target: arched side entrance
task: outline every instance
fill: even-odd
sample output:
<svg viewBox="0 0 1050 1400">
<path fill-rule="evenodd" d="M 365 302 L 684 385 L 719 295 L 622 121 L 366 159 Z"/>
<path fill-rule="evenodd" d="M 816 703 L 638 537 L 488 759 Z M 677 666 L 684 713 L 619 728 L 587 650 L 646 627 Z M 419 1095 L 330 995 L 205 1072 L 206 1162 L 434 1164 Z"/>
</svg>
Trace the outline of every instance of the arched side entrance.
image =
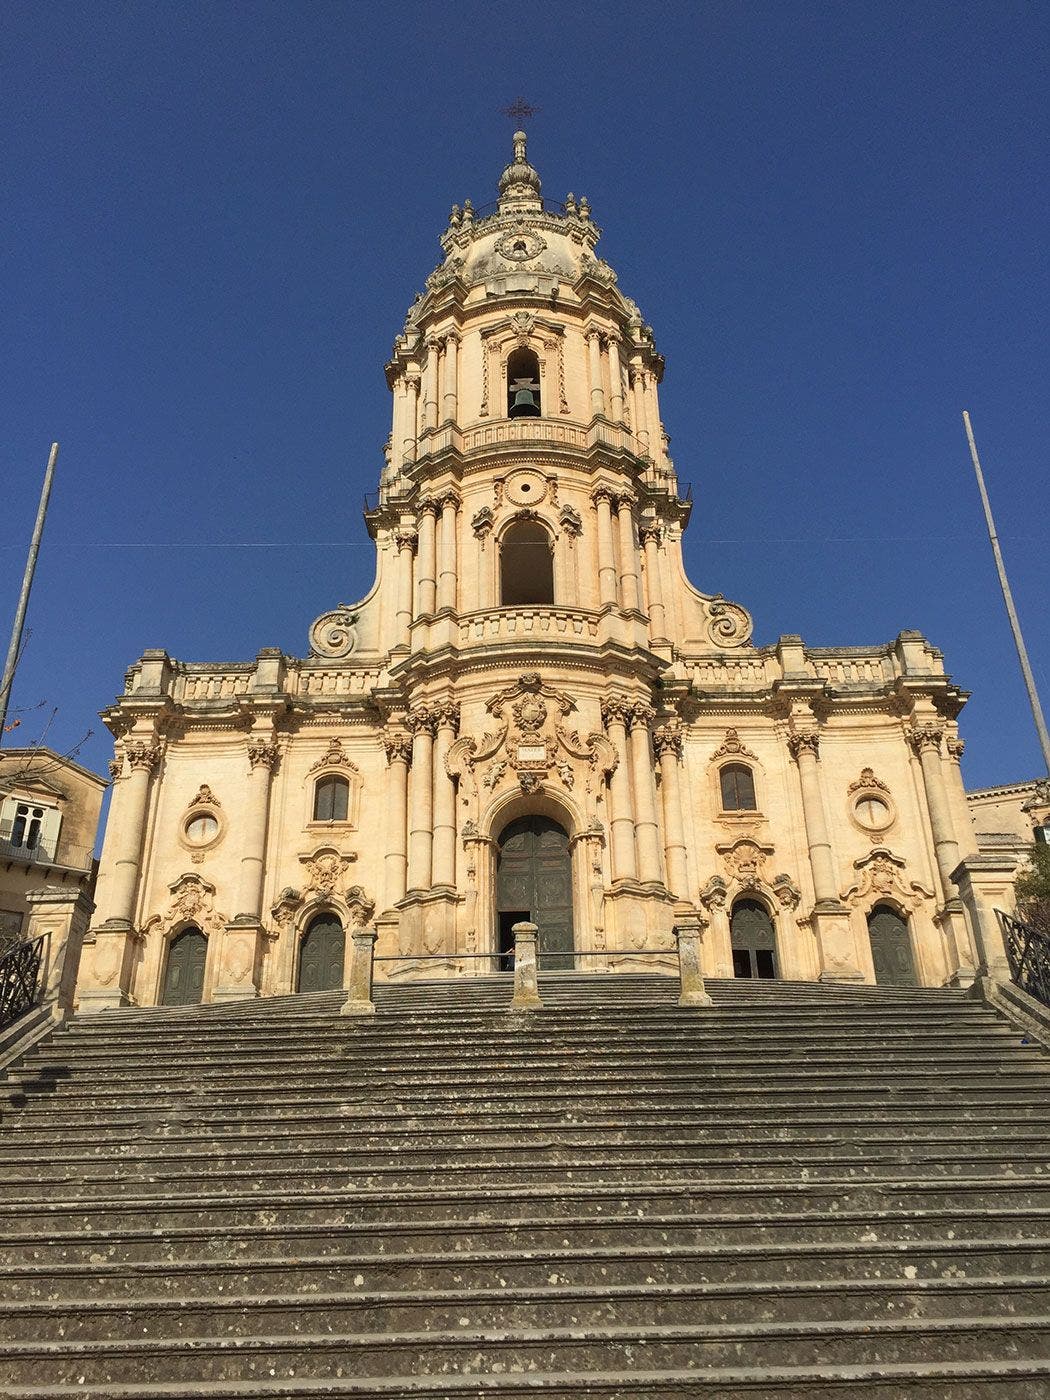
<svg viewBox="0 0 1050 1400">
<path fill-rule="evenodd" d="M 538 926 L 538 946 L 540 971 L 574 968 L 573 892 L 572 865 L 568 834 L 558 823 L 545 816 L 529 815 L 510 822 L 499 839 L 496 882 L 496 903 L 501 971 L 512 967 L 513 938 L 512 929 L 515 922 L 532 921 Z"/>
<path fill-rule="evenodd" d="M 893 907 L 880 903 L 872 909 L 867 918 L 867 923 L 876 983 L 880 985 L 919 986 L 912 954 L 911 941 L 907 922 Z"/>
<path fill-rule="evenodd" d="M 334 913 L 319 913 L 309 924 L 300 942 L 297 987 L 297 992 L 314 992 L 341 988 L 343 984 L 345 949 L 345 936 L 341 921 Z"/>
<path fill-rule="evenodd" d="M 203 994 L 208 939 L 197 926 L 188 926 L 176 935 L 169 944 L 161 1002 L 162 1005 L 179 1005 L 200 1004 Z"/>
<path fill-rule="evenodd" d="M 738 978 L 776 979 L 778 975 L 775 930 L 769 913 L 763 904 L 751 899 L 740 899 L 733 906 L 730 925 L 734 976 Z"/>
</svg>

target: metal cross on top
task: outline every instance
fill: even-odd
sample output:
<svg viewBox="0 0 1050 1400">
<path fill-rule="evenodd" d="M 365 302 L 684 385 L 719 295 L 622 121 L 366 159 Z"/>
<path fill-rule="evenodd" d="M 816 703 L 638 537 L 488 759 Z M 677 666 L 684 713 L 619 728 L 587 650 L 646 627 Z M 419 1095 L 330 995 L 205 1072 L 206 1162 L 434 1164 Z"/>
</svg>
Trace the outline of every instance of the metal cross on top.
<svg viewBox="0 0 1050 1400">
<path fill-rule="evenodd" d="M 522 96 L 518 96 L 512 106 L 502 109 L 502 114 L 509 118 L 517 121 L 529 119 L 538 113 L 540 109 L 529 104 Z"/>
</svg>

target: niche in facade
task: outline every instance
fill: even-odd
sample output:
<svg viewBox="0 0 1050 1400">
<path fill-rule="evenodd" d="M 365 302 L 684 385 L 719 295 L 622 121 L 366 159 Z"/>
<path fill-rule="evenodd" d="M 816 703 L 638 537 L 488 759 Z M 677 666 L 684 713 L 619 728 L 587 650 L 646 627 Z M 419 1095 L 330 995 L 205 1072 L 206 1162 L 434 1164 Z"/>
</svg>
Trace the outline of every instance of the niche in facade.
<svg viewBox="0 0 1050 1400">
<path fill-rule="evenodd" d="M 518 348 L 509 357 L 507 363 L 507 381 L 508 417 L 539 417 L 541 412 L 540 397 L 539 364 L 537 354 L 526 348 Z"/>
<path fill-rule="evenodd" d="M 554 603 L 553 561 L 550 537 L 542 524 L 534 520 L 525 520 L 511 526 L 502 537 L 500 556 L 500 605 L 550 605 Z"/>
</svg>

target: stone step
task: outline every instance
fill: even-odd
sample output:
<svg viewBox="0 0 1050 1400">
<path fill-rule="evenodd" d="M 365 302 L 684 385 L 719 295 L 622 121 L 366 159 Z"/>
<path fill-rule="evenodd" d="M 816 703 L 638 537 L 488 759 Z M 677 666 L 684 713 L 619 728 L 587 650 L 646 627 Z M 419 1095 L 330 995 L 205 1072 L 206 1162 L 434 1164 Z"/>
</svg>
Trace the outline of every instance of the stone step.
<svg viewBox="0 0 1050 1400">
<path fill-rule="evenodd" d="M 54 1230 L 5 1230 L 0 1247 L 0 1262 L 13 1265 L 115 1264 L 149 1260 L 160 1255 L 167 1261 L 204 1259 L 232 1261 L 383 1252 L 430 1253 L 440 1242 L 448 1253 L 575 1248 L 611 1247 L 619 1243 L 638 1248 L 649 1239 L 664 1245 L 826 1244 L 869 1245 L 996 1238 L 1014 1242 L 1050 1234 L 1050 1207 L 1029 1209 L 989 1209 L 961 1214 L 956 1210 L 872 1211 L 862 1213 L 782 1212 L 756 1215 L 727 1214 L 535 1216 L 509 1214 L 501 1218 L 466 1220 L 436 1216 L 424 1221 L 384 1220 L 335 1221 L 313 1225 L 270 1219 L 251 1226 L 176 1225 L 137 1227 L 113 1219 L 106 1227 L 61 1234 Z"/>
<path fill-rule="evenodd" d="M 779 1400 L 813 1400 L 814 1395 L 861 1397 L 865 1400 L 947 1400 L 1044 1400 L 1050 1379 L 1050 1360 L 1028 1358 L 1018 1361 L 994 1359 L 807 1366 L 709 1367 L 702 1372 L 677 1368 L 672 1370 L 588 1371 L 584 1379 L 577 1373 L 496 1373 L 461 1375 L 334 1378 L 294 1377 L 198 1381 L 77 1384 L 77 1400 L 307 1400 L 366 1400 L 370 1397 L 393 1397 L 397 1400 L 483 1400 L 489 1396 L 511 1400 L 540 1395 L 546 1400 L 678 1400 L 688 1397 L 714 1397 L 718 1400 L 751 1400 L 774 1395 Z M 6 1400 L 70 1400 L 66 1386 L 20 1385 L 7 1389 Z"/>
<path fill-rule="evenodd" d="M 436 1141 L 414 1134 L 358 1134 L 350 1138 L 270 1146 L 219 1139 L 204 1142 L 175 1135 L 116 1149 L 105 1143 L 92 1150 L 59 1150 L 49 1156 L 52 1171 L 75 1174 L 82 1168 L 111 1168 L 125 1175 L 163 1170 L 171 1177 L 206 1169 L 233 1174 L 254 1163 L 261 1172 L 361 1171 L 392 1156 L 408 1169 L 432 1166 L 455 1169 L 465 1157 L 474 1165 L 499 1167 L 528 1161 L 556 1161 L 582 1153 L 605 1164 L 689 1161 L 693 1165 L 719 1164 L 746 1169 L 812 1164 L 908 1162 L 947 1163 L 962 1161 L 1008 1165 L 1029 1162 L 1036 1171 L 1050 1163 L 1046 1132 L 1004 1140 L 972 1134 L 887 1136 L 879 1140 L 844 1142 L 830 1135 L 814 1141 L 778 1137 L 746 1145 L 726 1136 L 711 1138 L 683 1131 L 671 1142 L 654 1143 L 651 1134 L 560 1128 L 529 1132 L 519 1129 L 496 1134 L 445 1133 Z M 39 1165 L 39 1153 L 12 1146 L 0 1151 L 0 1185 Z"/>
<path fill-rule="evenodd" d="M 452 1117 L 439 1124 L 405 1119 L 396 1123 L 381 1115 L 366 1120 L 356 1116 L 320 1129 L 285 1124 L 245 1125 L 233 1131 L 229 1124 L 202 1124 L 180 1115 L 168 1123 L 158 1122 L 146 1127 L 89 1130 L 21 1129 L 16 1136 L 0 1134 L 0 1164 L 37 1160 L 44 1149 L 50 1162 L 68 1164 L 110 1156 L 121 1161 L 177 1154 L 279 1157 L 335 1153 L 347 1150 L 439 1152 L 448 1148 L 521 1146 L 525 1129 L 520 1125 L 455 1123 Z M 790 1148 L 806 1152 L 832 1147 L 852 1155 L 870 1146 L 972 1148 L 1042 1148 L 1050 1160 L 1050 1123 L 1034 1113 L 1027 1122 L 989 1122 L 981 1117 L 970 1123 L 859 1125 L 778 1124 L 744 1129 L 711 1123 L 701 1116 L 678 1121 L 640 1117 L 638 1122 L 579 1120 L 571 1116 L 534 1121 L 527 1133 L 530 1142 L 538 1132 L 554 1135 L 559 1144 L 614 1146 L 652 1144 L 654 1132 L 671 1132 L 677 1146 L 702 1146 L 708 1149 L 750 1149 Z"/>
<path fill-rule="evenodd" d="M 93 1205 L 61 1193 L 57 1182 L 49 1195 L 34 1202 L 12 1193 L 0 1203 L 0 1223 L 6 1231 L 16 1221 L 20 1229 L 98 1230 L 100 1220 L 161 1232 L 172 1225 L 198 1225 L 217 1230 L 275 1223 L 336 1226 L 362 1221 L 427 1221 L 435 1215 L 468 1221 L 492 1219 L 494 1212 L 541 1210 L 553 1220 L 574 1214 L 630 1213 L 640 1220 L 667 1213 L 732 1213 L 761 1218 L 771 1211 L 878 1212 L 886 1209 L 945 1210 L 974 1213 L 1004 1209 L 1050 1208 L 1050 1176 L 1001 1178 L 954 1175 L 938 1180 L 906 1180 L 889 1176 L 875 1180 L 841 1176 L 772 1183 L 742 1182 L 738 1177 L 693 1179 L 668 1177 L 657 1183 L 628 1178 L 621 1174 L 610 1184 L 574 1181 L 495 1183 L 475 1176 L 451 1189 L 429 1180 L 420 1188 L 385 1189 L 365 1186 L 309 1193 L 269 1191 L 262 1200 L 255 1190 L 238 1197 L 234 1191 L 186 1193 L 158 1202 L 155 1194 L 135 1193 L 128 1184 L 98 1212 Z"/>
<path fill-rule="evenodd" d="M 922 1362 L 932 1351 L 940 1361 L 978 1361 L 990 1352 L 1015 1359 L 1044 1358 L 1050 1353 L 1050 1317 L 992 1317 L 935 1319 L 886 1319 L 868 1322 L 756 1323 L 540 1329 L 509 1332 L 505 1329 L 353 1335 L 323 1334 L 178 1340 L 173 1345 L 147 1338 L 119 1341 L 9 1342 L 0 1347 L 0 1384 L 15 1384 L 31 1377 L 35 1383 L 88 1385 L 111 1381 L 149 1381 L 159 1372 L 168 1380 L 280 1378 L 430 1374 L 463 1375 L 565 1371 L 585 1377 L 588 1370 L 610 1367 L 620 1371 L 738 1365 L 843 1365 Z"/>
<path fill-rule="evenodd" d="M 146 1261 L 8 1265 L 0 1269 L 0 1288 L 5 1301 L 133 1299 L 158 1294 L 176 1298 L 243 1293 L 249 1295 L 351 1290 L 405 1291 L 460 1290 L 621 1284 L 762 1282 L 772 1287 L 782 1280 L 895 1279 L 903 1286 L 916 1279 L 1005 1275 L 1045 1283 L 1050 1265 L 1050 1236 L 1015 1240 L 923 1240 L 891 1242 L 766 1242 L 726 1245 L 649 1243 L 641 1246 L 548 1247 L 525 1255 L 518 1250 L 436 1251 L 407 1254 L 350 1252 L 281 1259 L 168 1259 L 162 1256 Z"/>
<path fill-rule="evenodd" d="M 71 1302 L 8 1302 L 0 1315 L 0 1341 L 87 1341 L 124 1336 L 164 1340 L 304 1334 L 418 1331 L 458 1333 L 461 1329 L 521 1330 L 556 1327 L 567 1317 L 578 1327 L 718 1324 L 747 1322 L 838 1321 L 860 1324 L 901 1317 L 925 1320 L 984 1317 L 1047 1317 L 1050 1300 L 1050 1283 L 1021 1278 L 919 1279 L 902 1286 L 898 1280 L 782 1281 L 778 1283 L 626 1286 L 606 1283 L 599 1287 L 557 1287 L 413 1293 L 372 1292 L 183 1298 L 173 1301 L 160 1293 L 134 1301 L 81 1299 Z"/>
</svg>

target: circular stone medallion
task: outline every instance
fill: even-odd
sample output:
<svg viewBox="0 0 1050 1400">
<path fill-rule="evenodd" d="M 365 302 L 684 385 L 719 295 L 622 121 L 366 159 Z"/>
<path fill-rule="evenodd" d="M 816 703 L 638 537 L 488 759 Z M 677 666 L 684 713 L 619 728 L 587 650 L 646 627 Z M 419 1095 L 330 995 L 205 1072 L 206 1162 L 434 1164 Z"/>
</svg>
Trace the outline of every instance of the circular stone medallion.
<svg viewBox="0 0 1050 1400">
<path fill-rule="evenodd" d="M 546 241 L 540 236 L 532 232 L 520 231 L 505 233 L 496 243 L 496 250 L 502 257 L 515 262 L 524 262 L 539 256 L 547 247 Z"/>
</svg>

